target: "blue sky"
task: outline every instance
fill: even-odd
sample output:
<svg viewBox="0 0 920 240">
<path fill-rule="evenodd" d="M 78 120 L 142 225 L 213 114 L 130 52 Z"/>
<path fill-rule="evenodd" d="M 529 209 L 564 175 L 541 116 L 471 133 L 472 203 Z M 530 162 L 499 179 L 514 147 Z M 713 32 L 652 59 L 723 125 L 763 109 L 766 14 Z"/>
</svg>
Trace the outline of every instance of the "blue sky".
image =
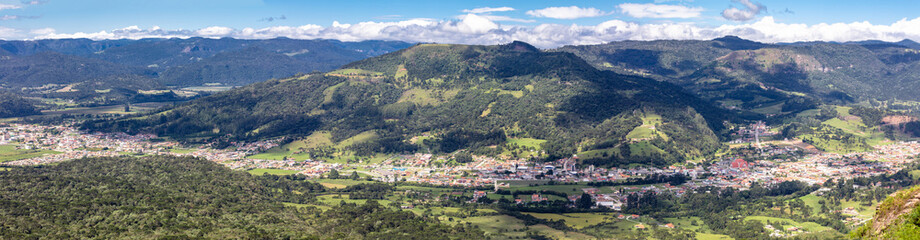
<svg viewBox="0 0 920 240">
<path fill-rule="evenodd" d="M 254 38 L 288 37 L 295 38 L 329 38 L 351 41 L 372 39 L 480 44 L 493 44 L 516 40 L 528 41 L 542 47 L 553 47 L 570 44 L 592 44 L 620 40 L 686 39 L 707 39 L 729 34 L 766 42 L 809 41 L 817 40 L 838 41 L 876 39 L 895 41 L 906 38 L 920 41 L 920 4 L 910 1 L 864 1 L 848 0 L 826 1 L 711 0 L 553 1 L 511 0 L 438 1 L 426 0 L 386 1 L 348 0 L 324 1 L 262 0 L 170 0 L 146 1 L 112 0 L 0 0 L 0 39 L 28 39 L 85 37 L 95 39 L 192 36 Z"/>
</svg>

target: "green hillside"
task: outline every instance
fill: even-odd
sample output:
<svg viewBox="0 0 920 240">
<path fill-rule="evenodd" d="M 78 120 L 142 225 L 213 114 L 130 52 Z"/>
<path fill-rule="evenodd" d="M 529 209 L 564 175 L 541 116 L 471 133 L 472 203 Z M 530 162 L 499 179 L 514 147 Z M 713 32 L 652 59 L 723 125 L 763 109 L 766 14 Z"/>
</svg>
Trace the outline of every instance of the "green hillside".
<svg viewBox="0 0 920 240">
<path fill-rule="evenodd" d="M 616 165 L 634 163 L 666 164 L 710 153 L 720 146 L 716 134 L 730 115 L 670 84 L 598 70 L 571 53 L 542 52 L 525 43 L 515 42 L 507 45 L 484 46 L 420 44 L 404 50 L 352 63 L 330 73 L 305 75 L 260 83 L 211 96 L 148 116 L 124 118 L 112 121 L 95 121 L 84 124 L 85 129 L 107 131 L 150 132 L 181 139 L 210 139 L 249 140 L 281 136 L 307 137 L 315 131 L 328 131 L 331 135 L 329 141 L 340 146 L 342 141 L 371 130 L 377 136 L 367 141 L 350 144 L 345 149 L 361 157 L 382 153 L 428 151 L 447 153 L 465 149 L 481 154 L 497 154 L 502 152 L 508 138 L 529 138 L 547 140 L 540 145 L 549 157 L 564 157 L 584 151 L 613 148 L 629 141 L 627 136 L 631 130 L 643 125 L 644 112 L 659 113 L 655 131 L 668 138 L 651 141 L 659 151 L 651 156 L 625 154 L 585 160 L 600 165 Z M 408 141 L 421 135 L 430 135 L 423 141 Z"/>
<path fill-rule="evenodd" d="M 815 107 L 821 103 L 844 104 L 873 99 L 886 100 L 894 99 L 915 101 L 920 100 L 920 51 L 908 44 L 888 43 L 879 41 L 859 43 L 834 43 L 818 42 L 783 44 L 764 44 L 745 40 L 735 37 L 725 37 L 707 41 L 685 40 L 635 41 L 612 42 L 607 44 L 583 46 L 566 46 L 557 51 L 572 52 L 585 59 L 595 67 L 613 70 L 621 73 L 640 75 L 677 84 L 700 97 L 727 108 L 743 109 L 762 116 L 787 116 Z"/>
</svg>

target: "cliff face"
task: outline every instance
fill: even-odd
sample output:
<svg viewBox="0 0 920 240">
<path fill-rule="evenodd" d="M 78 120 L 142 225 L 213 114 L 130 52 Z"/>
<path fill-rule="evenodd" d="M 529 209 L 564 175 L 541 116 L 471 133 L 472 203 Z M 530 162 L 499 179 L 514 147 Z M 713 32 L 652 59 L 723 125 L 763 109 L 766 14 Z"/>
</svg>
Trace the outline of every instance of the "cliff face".
<svg viewBox="0 0 920 240">
<path fill-rule="evenodd" d="M 878 208 L 874 220 L 851 233 L 851 237 L 862 239 L 920 239 L 920 204 L 920 185 L 913 188 L 897 192 L 888 197 Z"/>
</svg>

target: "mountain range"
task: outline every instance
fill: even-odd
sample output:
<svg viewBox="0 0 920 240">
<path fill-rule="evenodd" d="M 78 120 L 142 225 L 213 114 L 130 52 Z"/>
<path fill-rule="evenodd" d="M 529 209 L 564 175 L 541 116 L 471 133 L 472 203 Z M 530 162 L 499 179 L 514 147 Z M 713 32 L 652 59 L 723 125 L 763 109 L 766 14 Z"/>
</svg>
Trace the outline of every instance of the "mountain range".
<svg viewBox="0 0 920 240">
<path fill-rule="evenodd" d="M 778 44 L 765 44 L 728 36 L 707 41 L 689 40 L 627 41 L 596 45 L 568 46 L 553 50 L 574 53 L 598 68 L 625 74 L 639 75 L 677 84 L 705 99 L 712 101 L 725 108 L 748 110 L 759 114 L 772 115 L 795 113 L 812 108 L 819 103 L 850 103 L 866 100 L 920 100 L 920 44 L 907 40 L 894 43 L 878 41 L 837 43 L 829 42 L 805 42 Z"/>
<path fill-rule="evenodd" d="M 95 41 L 87 39 L 60 39 L 25 41 L 0 41 L 0 87 L 7 90 L 44 98 L 61 98 L 82 101 L 97 101 L 101 98 L 111 98 L 118 102 L 144 91 L 174 89 L 183 87 L 209 85 L 240 86 L 270 79 L 287 77 L 299 73 L 331 70 L 350 62 L 408 47 L 409 43 L 384 41 L 344 42 L 333 40 L 299 40 L 282 38 L 261 40 L 191 38 L 185 39 L 174 38 L 168 39 L 112 40 Z"/>
</svg>

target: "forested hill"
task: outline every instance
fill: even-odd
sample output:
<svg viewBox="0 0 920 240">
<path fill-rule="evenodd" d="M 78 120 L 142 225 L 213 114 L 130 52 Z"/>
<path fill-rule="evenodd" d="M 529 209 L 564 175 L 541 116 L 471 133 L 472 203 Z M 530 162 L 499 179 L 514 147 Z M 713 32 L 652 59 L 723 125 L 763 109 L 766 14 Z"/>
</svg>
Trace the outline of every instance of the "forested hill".
<svg viewBox="0 0 920 240">
<path fill-rule="evenodd" d="M 706 41 L 690 40 L 628 41 L 586 46 L 568 46 L 555 50 L 574 53 L 599 68 L 612 70 L 621 73 L 640 75 L 678 84 L 701 97 L 728 108 L 738 108 L 766 114 L 788 114 L 811 108 L 820 102 L 842 104 L 871 99 L 886 100 L 894 99 L 915 101 L 920 99 L 920 45 L 909 40 L 894 43 L 875 41 L 842 43 L 824 42 L 805 42 L 785 44 L 765 44 L 729 36 Z"/>
<path fill-rule="evenodd" d="M 571 53 L 543 52 L 525 43 L 516 42 L 505 45 L 487 46 L 422 44 L 392 53 L 352 63 L 332 72 L 299 76 L 255 84 L 190 102 L 175 108 L 140 116 L 112 120 L 87 122 L 84 126 L 88 130 L 142 132 L 149 132 L 181 139 L 256 139 L 281 136 L 305 136 L 328 130 L 332 142 L 339 142 L 357 135 L 374 137 L 347 149 L 359 155 L 416 151 L 449 152 L 466 149 L 480 154 L 501 151 L 508 138 L 530 138 L 546 140 L 542 147 L 550 157 L 566 157 L 578 153 L 591 164 L 608 165 L 639 163 L 661 165 L 714 152 L 719 146 L 717 134 L 730 114 L 668 83 L 598 70 Z"/>
<path fill-rule="evenodd" d="M 394 210 L 370 200 L 364 205 L 342 204 L 325 211 L 312 207 L 301 208 L 287 207 L 282 203 L 316 204 L 316 195 L 327 190 L 321 184 L 305 181 L 304 177 L 252 176 L 245 172 L 231 170 L 216 163 L 189 157 L 153 156 L 141 158 L 131 157 L 78 159 L 51 166 L 18 167 L 0 171 L 0 219 L 0 239 L 484 239 L 482 231 L 462 225 L 454 227 L 439 223 L 437 219 L 418 216 L 412 212 Z"/>
<path fill-rule="evenodd" d="M 0 87 L 36 96 L 51 98 L 82 99 L 104 96 L 110 98 L 134 94 L 139 90 L 157 90 L 191 86 L 212 85 L 239 86 L 275 78 L 288 77 L 295 74 L 331 70 L 353 61 L 394 51 L 412 46 L 408 43 L 388 41 L 343 42 L 335 40 L 299 40 L 283 38 L 261 40 L 192 38 L 185 39 L 173 38 L 171 39 L 107 40 L 94 41 L 87 39 L 60 39 L 17 41 L 0 41 Z"/>
<path fill-rule="evenodd" d="M 891 195 L 882 202 L 878 207 L 875 215 L 872 220 L 850 233 L 851 237 L 855 239 L 916 239 L 920 234 L 920 186 L 915 186 L 911 188 L 899 191 Z"/>
</svg>

